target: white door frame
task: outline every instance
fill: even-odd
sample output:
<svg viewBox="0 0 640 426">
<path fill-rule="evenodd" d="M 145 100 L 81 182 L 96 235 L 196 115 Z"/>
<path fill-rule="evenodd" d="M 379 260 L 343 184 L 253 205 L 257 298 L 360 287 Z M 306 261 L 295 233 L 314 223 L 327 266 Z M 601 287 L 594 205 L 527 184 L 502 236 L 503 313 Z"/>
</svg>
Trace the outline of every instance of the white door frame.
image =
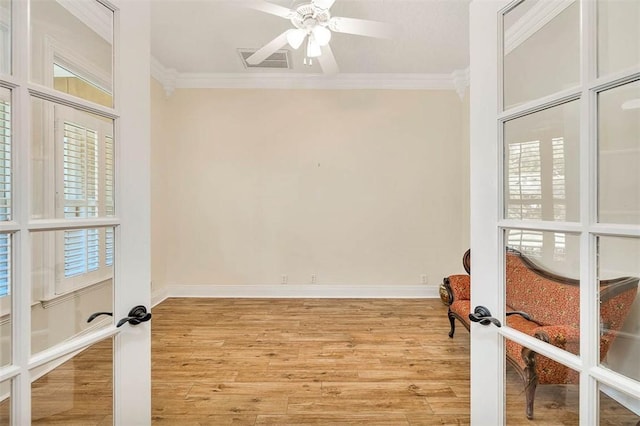
<svg viewBox="0 0 640 426">
<path fill-rule="evenodd" d="M 489 308 L 494 317 L 504 319 L 503 297 L 496 291 L 491 291 L 499 271 L 495 264 L 501 253 L 496 225 L 501 214 L 499 210 L 498 161 L 498 126 L 495 119 L 498 109 L 498 52 L 498 31 L 492 27 L 487 28 L 487 22 L 496 21 L 496 11 L 508 4 L 507 0 L 497 2 L 489 0 L 483 1 L 474 0 L 470 6 L 470 205 L 471 209 L 470 230 L 470 245 L 473 256 L 473 283 L 471 295 L 471 306 L 484 306 Z M 504 424 L 504 375 L 505 353 L 502 338 L 493 327 L 485 327 L 473 322 L 471 328 L 470 368 L 471 374 L 471 420 L 474 425 Z M 477 291 L 481 286 L 489 291 Z"/>
<path fill-rule="evenodd" d="M 12 89 L 13 127 L 12 141 L 13 153 L 13 221 L 0 223 L 0 231 L 13 233 L 12 332 L 12 365 L 0 368 L 0 380 L 13 379 L 11 402 L 11 422 L 15 425 L 31 424 L 31 369 L 114 335 L 114 420 L 116 424 L 145 425 L 151 422 L 150 347 L 150 322 L 134 326 L 127 324 L 120 328 L 115 327 L 116 320 L 126 316 L 134 305 L 150 306 L 150 18 L 150 3 L 145 0 L 125 0 L 99 1 L 114 11 L 114 68 L 115 108 L 100 107 L 29 81 L 30 53 L 29 5 L 27 1 L 16 0 L 12 4 L 12 75 L 0 76 L 4 86 Z M 63 104 L 91 110 L 116 119 L 116 217 L 74 220 L 73 227 L 116 226 L 116 243 L 114 289 L 114 325 L 70 342 L 31 356 L 31 296 L 30 231 L 64 229 L 70 222 L 63 219 L 31 219 L 30 193 L 31 183 L 31 125 L 30 121 L 31 95 Z"/>
<path fill-rule="evenodd" d="M 122 115 L 116 130 L 120 139 L 116 160 L 119 164 L 117 182 L 116 212 L 121 219 L 121 224 L 116 233 L 119 251 L 115 260 L 115 318 L 125 317 L 133 306 L 143 305 L 151 309 L 150 234 L 150 126 L 150 2 L 146 0 L 119 0 L 115 3 L 119 10 L 119 17 L 116 21 L 115 44 L 120 53 L 116 55 L 115 90 L 116 107 Z M 126 331 L 119 334 L 114 341 L 114 420 L 116 425 L 146 425 L 151 423 L 151 322 L 146 322 L 134 327 L 126 325 Z"/>
<path fill-rule="evenodd" d="M 639 68 L 600 78 L 596 77 L 596 4 L 594 0 L 578 0 L 581 4 L 581 80 L 577 86 L 502 112 L 501 37 L 501 10 L 517 1 L 497 0 L 473 0 L 470 9 L 470 73 L 471 243 L 473 262 L 472 308 L 479 305 L 486 306 L 503 324 L 501 329 L 471 323 L 471 424 L 504 424 L 504 399 L 505 337 L 566 365 L 580 373 L 580 425 L 598 424 L 598 382 L 640 398 L 638 383 L 599 366 L 598 345 L 599 341 L 596 263 L 596 235 L 640 236 L 640 227 L 632 225 L 610 225 L 597 223 L 597 172 L 594 165 L 597 161 L 595 114 L 597 91 L 636 77 L 640 74 Z M 558 104 L 567 99 L 580 99 L 580 157 L 573 160 L 580 163 L 580 221 L 571 223 L 503 220 L 502 155 L 502 125 L 504 121 L 532 111 Z M 510 227 L 580 234 L 580 296 L 580 357 L 543 344 L 539 340 L 504 326 L 504 248 L 502 230 Z"/>
</svg>

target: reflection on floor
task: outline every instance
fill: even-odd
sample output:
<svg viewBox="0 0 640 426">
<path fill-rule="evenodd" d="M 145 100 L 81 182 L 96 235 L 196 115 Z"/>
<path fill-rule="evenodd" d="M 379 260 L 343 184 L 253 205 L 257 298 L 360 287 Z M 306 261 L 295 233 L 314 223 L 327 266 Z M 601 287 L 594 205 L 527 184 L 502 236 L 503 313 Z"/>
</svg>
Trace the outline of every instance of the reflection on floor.
<svg viewBox="0 0 640 426">
<path fill-rule="evenodd" d="M 82 352 L 32 383 L 32 425 L 97 425 L 104 426 L 112 424 L 112 339 L 107 339 Z M 8 400 L 0 404 L 0 425 L 10 425 L 8 418 L 9 406 Z"/>
<path fill-rule="evenodd" d="M 445 308 L 438 300 L 325 300 L 185 299 L 171 299 L 154 308 L 152 360 L 153 423 L 171 425 L 278 424 L 283 425 L 316 424 L 421 425 L 469 423 L 469 335 L 461 330 L 453 340 L 446 337 L 449 327 Z M 84 352 L 34 383 L 33 424 L 96 425 L 111 424 L 111 340 Z M 524 425 L 578 425 L 578 395 L 576 386 L 539 386 L 536 397 L 535 421 L 526 421 L 521 381 L 515 373 L 508 371 L 507 424 Z M 640 419 L 613 401 L 601 400 L 601 425 L 635 425 Z M 6 399 L 0 406 L 0 424 L 7 424 L 8 403 Z"/>
</svg>

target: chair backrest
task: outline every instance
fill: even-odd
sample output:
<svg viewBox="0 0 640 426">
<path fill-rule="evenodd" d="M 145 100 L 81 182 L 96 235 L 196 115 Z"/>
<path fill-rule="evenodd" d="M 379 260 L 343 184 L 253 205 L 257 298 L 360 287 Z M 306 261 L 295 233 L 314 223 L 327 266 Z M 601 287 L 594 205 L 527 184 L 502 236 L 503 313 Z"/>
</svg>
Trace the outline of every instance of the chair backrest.
<svg viewBox="0 0 640 426">
<path fill-rule="evenodd" d="M 508 249 L 506 256 L 506 303 L 512 309 L 528 313 L 534 320 L 542 325 L 557 325 L 561 324 L 579 327 L 579 281 L 574 279 L 560 276 L 545 270 L 532 262 L 517 250 Z"/>
<path fill-rule="evenodd" d="M 546 270 L 533 262 L 520 252 L 509 247 L 506 258 L 506 295 L 507 303 L 512 309 L 526 312 L 537 322 L 543 325 L 567 325 L 579 328 L 580 280 L 564 277 Z M 613 279 L 600 281 L 600 310 L 603 327 L 602 336 L 609 334 L 611 338 L 606 340 L 612 340 L 615 333 L 621 328 L 635 298 L 638 292 L 639 277 L 622 277 Z"/>
<path fill-rule="evenodd" d="M 465 270 L 470 276 L 471 272 L 471 250 L 469 249 L 464 253 L 462 261 Z"/>
</svg>

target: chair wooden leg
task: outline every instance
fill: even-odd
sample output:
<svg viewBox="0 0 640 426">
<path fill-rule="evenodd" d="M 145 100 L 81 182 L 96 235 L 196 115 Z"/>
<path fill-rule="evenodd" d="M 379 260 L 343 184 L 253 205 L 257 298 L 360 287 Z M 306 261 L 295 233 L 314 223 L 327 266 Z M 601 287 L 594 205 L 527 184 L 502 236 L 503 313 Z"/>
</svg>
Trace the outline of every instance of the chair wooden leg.
<svg viewBox="0 0 640 426">
<path fill-rule="evenodd" d="M 451 338 L 453 338 L 455 330 L 455 318 L 451 311 L 449 311 L 448 315 L 451 327 L 450 329 L 449 336 Z"/>
<path fill-rule="evenodd" d="M 526 415 L 529 420 L 533 419 L 535 393 L 538 382 L 538 378 L 536 368 L 535 352 L 527 348 L 522 348 L 522 357 L 526 365 L 524 372 L 526 407 Z"/>
</svg>

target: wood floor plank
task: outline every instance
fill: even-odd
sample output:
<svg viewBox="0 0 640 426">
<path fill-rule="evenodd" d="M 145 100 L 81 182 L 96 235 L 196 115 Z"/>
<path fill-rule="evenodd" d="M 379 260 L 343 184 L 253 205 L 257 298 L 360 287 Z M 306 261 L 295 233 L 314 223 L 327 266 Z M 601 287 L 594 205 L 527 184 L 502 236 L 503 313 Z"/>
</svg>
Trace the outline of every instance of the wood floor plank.
<svg viewBox="0 0 640 426">
<path fill-rule="evenodd" d="M 324 414 L 282 415 L 258 415 L 256 421 L 255 425 L 320 425 L 343 426 L 363 425 L 374 426 L 385 426 L 396 425 L 394 426 L 410 425 L 405 415 L 401 414 L 387 413 L 389 414 L 353 414 L 347 417 L 343 415 Z"/>
</svg>

